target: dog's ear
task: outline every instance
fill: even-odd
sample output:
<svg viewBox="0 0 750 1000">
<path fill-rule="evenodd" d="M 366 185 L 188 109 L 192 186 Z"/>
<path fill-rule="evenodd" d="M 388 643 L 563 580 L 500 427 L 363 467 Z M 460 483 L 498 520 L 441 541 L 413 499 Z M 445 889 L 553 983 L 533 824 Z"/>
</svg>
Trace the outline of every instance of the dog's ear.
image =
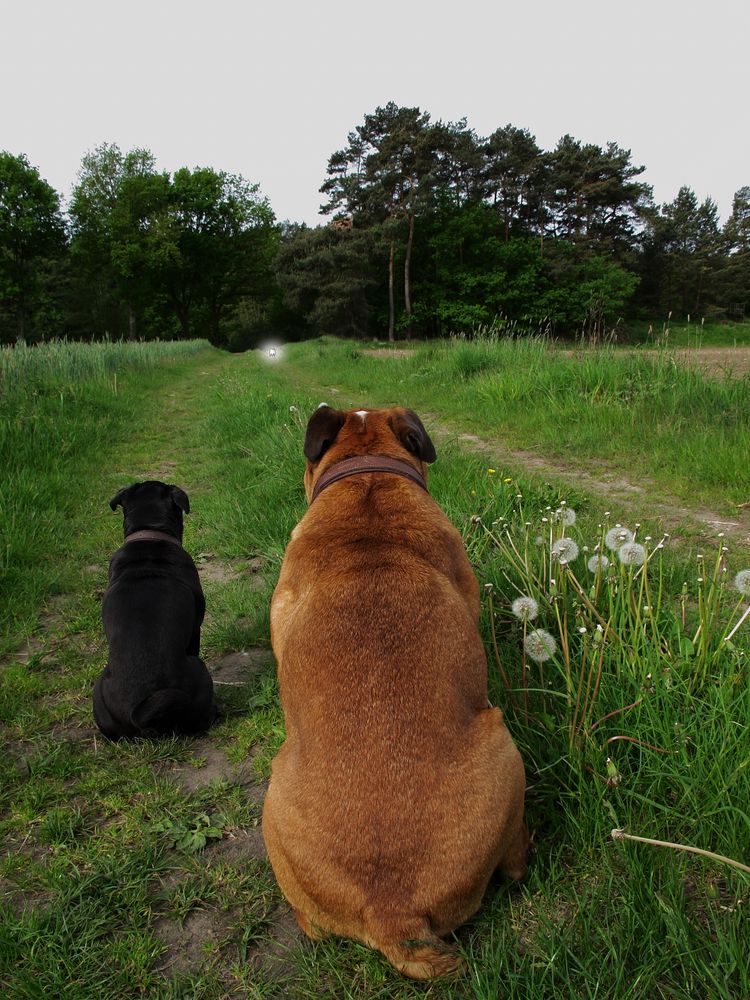
<svg viewBox="0 0 750 1000">
<path fill-rule="evenodd" d="M 184 514 L 189 514 L 190 508 L 187 494 L 179 487 L 174 485 L 169 485 L 172 501 L 182 510 Z"/>
<path fill-rule="evenodd" d="M 334 442 L 345 421 L 345 412 L 333 409 L 326 404 L 321 404 L 312 415 L 308 422 L 303 450 L 306 458 L 312 462 L 317 462 Z"/>
<path fill-rule="evenodd" d="M 428 463 L 434 462 L 436 458 L 435 448 L 420 419 L 414 411 L 407 409 L 398 409 L 389 419 L 392 430 L 407 450 L 414 454 L 421 460 Z"/>
<path fill-rule="evenodd" d="M 134 484 L 120 490 L 109 502 L 112 511 L 116 511 L 117 506 L 121 506 L 124 508 L 125 499 L 127 495 L 133 487 Z"/>
</svg>

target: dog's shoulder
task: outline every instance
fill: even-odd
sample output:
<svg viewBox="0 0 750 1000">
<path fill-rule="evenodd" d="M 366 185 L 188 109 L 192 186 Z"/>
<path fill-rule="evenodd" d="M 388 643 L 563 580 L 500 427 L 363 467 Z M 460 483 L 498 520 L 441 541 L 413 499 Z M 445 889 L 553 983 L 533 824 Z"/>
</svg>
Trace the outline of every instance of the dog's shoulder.
<svg viewBox="0 0 750 1000">
<path fill-rule="evenodd" d="M 111 555 L 109 565 L 109 583 L 124 576 L 135 578 L 161 576 L 179 580 L 194 589 L 201 589 L 199 575 L 193 559 L 183 547 L 164 541 L 140 541 L 124 544 Z"/>
</svg>

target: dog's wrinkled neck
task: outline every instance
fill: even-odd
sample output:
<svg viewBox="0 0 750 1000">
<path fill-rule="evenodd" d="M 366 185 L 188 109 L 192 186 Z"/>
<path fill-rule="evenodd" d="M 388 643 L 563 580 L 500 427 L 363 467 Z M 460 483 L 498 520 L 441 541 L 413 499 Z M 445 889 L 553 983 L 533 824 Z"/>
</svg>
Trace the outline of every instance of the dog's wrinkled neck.
<svg viewBox="0 0 750 1000">
<path fill-rule="evenodd" d="M 311 505 L 322 491 L 334 483 L 344 478 L 365 473 L 387 473 L 394 474 L 413 481 L 424 490 L 428 491 L 426 481 L 420 470 L 404 460 L 384 455 L 365 454 L 351 457 L 336 463 L 325 470 L 315 483 L 310 500 Z"/>
<path fill-rule="evenodd" d="M 123 545 L 133 541 L 150 540 L 168 541 L 179 546 L 183 545 L 180 539 L 164 531 L 148 529 L 143 529 L 137 531 L 126 533 Z"/>
</svg>

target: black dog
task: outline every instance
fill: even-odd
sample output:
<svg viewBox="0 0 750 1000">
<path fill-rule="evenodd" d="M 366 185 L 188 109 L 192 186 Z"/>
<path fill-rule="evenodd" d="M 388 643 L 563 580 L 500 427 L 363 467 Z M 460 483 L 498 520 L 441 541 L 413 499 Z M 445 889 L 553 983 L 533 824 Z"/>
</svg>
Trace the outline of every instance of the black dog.
<svg viewBox="0 0 750 1000">
<path fill-rule="evenodd" d="M 199 732 L 208 728 L 215 717 L 212 679 L 199 655 L 200 630 L 206 603 L 194 562 L 182 546 L 183 514 L 189 512 L 188 496 L 180 488 L 154 480 L 125 487 L 109 502 L 113 511 L 120 505 L 124 508 L 124 544 L 110 558 L 109 583 L 103 599 L 102 617 L 109 646 L 109 662 L 94 686 L 94 718 L 101 731 L 112 740 L 129 737 Z"/>
</svg>

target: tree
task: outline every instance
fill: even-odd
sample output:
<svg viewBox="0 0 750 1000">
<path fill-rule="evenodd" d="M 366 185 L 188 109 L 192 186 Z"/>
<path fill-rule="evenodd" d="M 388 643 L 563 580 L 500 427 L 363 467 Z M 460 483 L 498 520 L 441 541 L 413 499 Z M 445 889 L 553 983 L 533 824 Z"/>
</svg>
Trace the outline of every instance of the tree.
<svg viewBox="0 0 750 1000">
<path fill-rule="evenodd" d="M 339 336 L 365 337 L 367 333 L 372 308 L 367 295 L 374 284 L 371 262 L 376 253 L 374 231 L 362 229 L 338 229 L 327 226 L 313 229 L 300 228 L 281 244 L 276 264 L 276 273 L 288 307 L 298 312 L 313 330 Z"/>
<path fill-rule="evenodd" d="M 241 177 L 207 168 L 181 169 L 175 173 L 172 181 L 168 218 L 164 220 L 163 249 L 167 294 L 178 319 L 183 337 L 191 336 L 196 314 L 212 342 L 221 342 L 220 325 L 230 310 L 247 294 L 266 299 L 273 294 L 272 264 L 276 253 L 278 238 L 273 213 L 266 199 L 259 197 L 258 188 Z"/>
<path fill-rule="evenodd" d="M 545 185 L 545 163 L 542 151 L 537 145 L 535 139 L 527 130 L 516 128 L 510 124 L 496 130 L 482 145 L 484 164 L 483 175 L 484 195 L 502 219 L 504 239 L 508 242 L 512 232 L 524 235 L 542 230 L 544 214 L 543 204 Z"/>
<path fill-rule="evenodd" d="M 66 239 L 65 229 L 61 214 L 58 194 L 39 174 L 24 155 L 15 156 L 7 152 L 0 152 L 0 324 L 0 341 L 36 335 L 35 323 L 42 308 L 49 286 L 46 278 L 64 250 Z"/>
<path fill-rule="evenodd" d="M 566 239 L 590 254 L 611 254 L 622 263 L 631 260 L 638 245 L 637 234 L 650 209 L 652 188 L 634 179 L 646 169 L 630 162 L 631 153 L 611 141 L 605 150 L 593 144 L 583 145 L 568 134 L 559 140 L 554 151 L 546 155 L 547 181 L 547 232 L 556 237 Z"/>
<path fill-rule="evenodd" d="M 135 149 L 123 154 L 115 144 L 105 144 L 84 156 L 70 207 L 73 238 L 71 247 L 75 266 L 83 285 L 80 291 L 80 299 L 89 304 L 90 320 L 97 333 L 122 333 L 121 312 L 125 309 L 128 334 L 131 339 L 137 335 L 137 314 L 146 308 L 155 293 L 161 261 L 155 238 L 159 220 L 168 207 L 169 175 L 156 172 L 154 155 L 144 149 Z"/>
<path fill-rule="evenodd" d="M 328 177 L 320 191 L 329 196 L 329 202 L 320 208 L 326 214 L 344 210 L 352 216 L 355 226 L 389 223 L 388 287 L 389 291 L 389 341 L 394 339 L 395 317 L 394 292 L 394 270 L 397 240 L 403 229 L 405 244 L 404 267 L 404 305 L 408 324 L 412 311 L 410 270 L 417 216 L 429 205 L 439 162 L 438 143 L 446 134 L 445 129 L 430 127 L 430 115 L 416 107 L 403 109 L 391 101 L 384 107 L 378 107 L 374 113 L 365 116 L 364 122 L 348 135 L 348 147 L 333 154 L 328 163 Z"/>
<path fill-rule="evenodd" d="M 123 155 L 116 145 L 104 145 L 85 157 L 71 204 L 74 258 L 89 294 L 80 296 L 94 303 L 93 324 L 99 333 L 122 334 L 122 314 L 125 309 L 129 336 L 136 336 L 138 315 L 149 322 L 145 331 L 192 337 L 197 329 L 217 344 L 223 341 L 222 325 L 241 300 L 254 298 L 261 304 L 275 293 L 272 266 L 278 240 L 273 214 L 266 200 L 259 196 L 258 188 L 241 177 L 207 168 L 181 169 L 171 176 L 156 171 L 154 157 L 149 151 L 137 149 Z"/>
<path fill-rule="evenodd" d="M 683 185 L 672 203 L 664 204 L 652 222 L 651 231 L 647 239 L 646 258 L 658 295 L 658 307 L 664 312 L 700 315 L 714 299 L 713 278 L 720 264 L 721 242 L 716 204 L 708 197 L 700 204 L 692 188 Z"/>
<path fill-rule="evenodd" d="M 750 187 L 746 186 L 739 189 L 734 195 L 732 211 L 722 231 L 723 255 L 716 276 L 716 289 L 717 297 L 730 317 L 743 319 L 750 310 Z"/>
</svg>

